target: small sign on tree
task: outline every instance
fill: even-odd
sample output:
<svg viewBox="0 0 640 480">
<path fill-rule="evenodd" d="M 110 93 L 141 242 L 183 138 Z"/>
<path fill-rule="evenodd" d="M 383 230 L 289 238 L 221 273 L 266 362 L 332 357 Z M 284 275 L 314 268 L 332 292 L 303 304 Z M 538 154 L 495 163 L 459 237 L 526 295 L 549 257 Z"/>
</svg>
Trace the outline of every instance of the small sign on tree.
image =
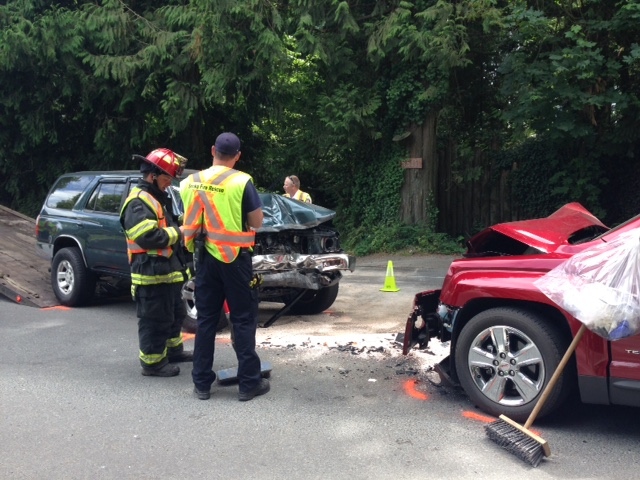
<svg viewBox="0 0 640 480">
<path fill-rule="evenodd" d="M 411 158 L 407 160 L 401 162 L 401 165 L 403 169 L 422 169 L 423 167 L 423 160 L 420 156 L 415 158 Z"/>
</svg>

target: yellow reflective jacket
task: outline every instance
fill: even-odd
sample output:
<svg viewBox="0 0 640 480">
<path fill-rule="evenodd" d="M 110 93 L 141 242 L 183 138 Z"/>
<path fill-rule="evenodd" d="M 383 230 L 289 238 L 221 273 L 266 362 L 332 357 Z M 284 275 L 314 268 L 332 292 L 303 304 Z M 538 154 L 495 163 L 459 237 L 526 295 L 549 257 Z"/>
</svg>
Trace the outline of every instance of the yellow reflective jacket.
<svg viewBox="0 0 640 480">
<path fill-rule="evenodd" d="M 133 188 L 123 205 L 120 215 L 121 221 L 125 232 L 129 262 L 131 266 L 131 275 L 132 285 L 151 285 L 167 283 L 176 283 L 184 281 L 188 276 L 183 266 L 174 253 L 172 246 L 180 240 L 180 231 L 177 226 L 169 225 L 165 208 L 156 198 L 143 187 L 138 186 Z M 146 247 L 142 247 L 139 243 L 144 243 Z"/>
<path fill-rule="evenodd" d="M 292 197 L 287 193 L 283 194 L 284 197 L 291 198 L 307 203 L 312 203 L 312 201 L 311 197 L 308 193 L 301 191 L 303 190 L 298 190 L 294 196 Z"/>
</svg>

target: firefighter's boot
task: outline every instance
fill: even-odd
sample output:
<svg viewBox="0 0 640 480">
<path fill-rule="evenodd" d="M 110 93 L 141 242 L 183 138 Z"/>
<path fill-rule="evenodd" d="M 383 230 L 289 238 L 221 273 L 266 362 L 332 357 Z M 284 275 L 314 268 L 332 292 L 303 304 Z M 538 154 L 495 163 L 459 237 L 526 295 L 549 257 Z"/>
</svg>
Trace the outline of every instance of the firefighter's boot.
<svg viewBox="0 0 640 480">
<path fill-rule="evenodd" d="M 160 363 L 161 366 L 157 365 L 146 365 L 142 367 L 142 375 L 145 376 L 170 377 L 178 375 L 180 372 L 180 368 L 165 361 Z"/>
<path fill-rule="evenodd" d="M 182 344 L 178 347 L 168 349 L 167 354 L 168 360 L 170 363 L 193 362 L 193 351 L 185 351 Z"/>
</svg>

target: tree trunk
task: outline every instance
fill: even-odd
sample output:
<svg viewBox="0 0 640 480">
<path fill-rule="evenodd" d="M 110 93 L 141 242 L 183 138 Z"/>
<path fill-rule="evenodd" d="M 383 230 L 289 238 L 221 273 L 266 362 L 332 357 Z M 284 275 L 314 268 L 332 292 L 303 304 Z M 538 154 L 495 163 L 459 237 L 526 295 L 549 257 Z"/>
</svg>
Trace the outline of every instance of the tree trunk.
<svg viewBox="0 0 640 480">
<path fill-rule="evenodd" d="M 411 225 L 432 225 L 431 216 L 434 212 L 437 195 L 437 182 L 438 166 L 436 144 L 436 121 L 437 111 L 429 114 L 422 125 L 412 125 L 407 147 L 409 160 L 403 163 L 404 170 L 404 180 L 401 192 L 402 202 L 400 216 L 402 222 Z"/>
</svg>

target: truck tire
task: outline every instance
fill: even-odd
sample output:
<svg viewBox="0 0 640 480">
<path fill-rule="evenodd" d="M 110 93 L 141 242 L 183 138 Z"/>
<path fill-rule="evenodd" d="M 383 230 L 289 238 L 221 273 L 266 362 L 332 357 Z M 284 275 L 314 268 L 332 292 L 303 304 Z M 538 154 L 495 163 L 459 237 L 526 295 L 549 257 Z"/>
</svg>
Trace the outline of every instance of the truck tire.
<svg viewBox="0 0 640 480">
<path fill-rule="evenodd" d="M 311 315 L 320 313 L 331 307 L 337 297 L 339 289 L 339 283 L 317 290 L 307 290 L 303 296 L 290 308 L 290 313 L 298 315 Z M 297 293 L 290 296 L 286 299 L 285 303 L 290 303 L 297 295 Z"/>
<path fill-rule="evenodd" d="M 96 284 L 96 277 L 85 265 L 80 249 L 75 247 L 61 248 L 55 255 L 52 261 L 51 270 L 51 283 L 54 293 L 62 305 L 73 307 L 87 304 L 94 296 Z"/>
<path fill-rule="evenodd" d="M 568 340 L 559 328 L 538 314 L 522 309 L 505 307 L 487 310 L 476 315 L 463 327 L 455 346 L 455 356 L 456 372 L 461 385 L 472 402 L 485 412 L 495 416 L 503 414 L 516 421 L 525 421 L 531 412 L 558 365 L 568 345 Z M 540 418 L 556 410 L 564 401 L 575 384 L 575 362 L 571 362 L 567 366 L 537 417 Z"/>
</svg>

